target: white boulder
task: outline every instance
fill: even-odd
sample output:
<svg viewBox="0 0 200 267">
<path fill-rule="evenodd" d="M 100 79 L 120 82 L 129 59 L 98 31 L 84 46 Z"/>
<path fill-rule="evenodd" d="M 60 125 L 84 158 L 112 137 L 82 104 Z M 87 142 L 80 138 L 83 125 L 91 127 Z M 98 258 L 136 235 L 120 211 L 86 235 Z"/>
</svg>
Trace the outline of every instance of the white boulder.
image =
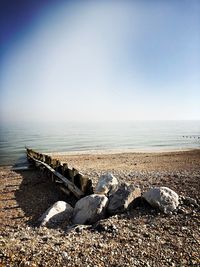
<svg viewBox="0 0 200 267">
<path fill-rule="evenodd" d="M 157 187 L 150 189 L 150 190 L 143 194 L 143 198 L 153 207 L 158 208 L 165 213 L 168 213 L 174 210 L 178 207 L 179 203 L 179 198 L 178 194 L 169 188 L 167 187 Z"/>
<path fill-rule="evenodd" d="M 94 223 L 103 218 L 104 218 L 106 208 L 108 203 L 108 199 L 106 196 L 102 195 L 92 194 L 81 199 L 76 203 L 73 214 L 73 218 L 72 220 L 74 224 L 90 224 Z"/>
<path fill-rule="evenodd" d="M 67 203 L 63 201 L 58 201 L 52 205 L 39 219 L 39 221 L 42 223 L 39 225 L 43 226 L 48 225 L 56 225 L 66 220 L 70 220 L 73 214 L 73 208 Z"/>
<path fill-rule="evenodd" d="M 110 195 L 115 192 L 118 188 L 118 186 L 119 182 L 118 182 L 117 178 L 110 173 L 106 173 L 108 174 L 105 174 L 100 177 L 98 182 L 94 191 L 96 193 L 94 194 L 99 194 Z"/>
</svg>

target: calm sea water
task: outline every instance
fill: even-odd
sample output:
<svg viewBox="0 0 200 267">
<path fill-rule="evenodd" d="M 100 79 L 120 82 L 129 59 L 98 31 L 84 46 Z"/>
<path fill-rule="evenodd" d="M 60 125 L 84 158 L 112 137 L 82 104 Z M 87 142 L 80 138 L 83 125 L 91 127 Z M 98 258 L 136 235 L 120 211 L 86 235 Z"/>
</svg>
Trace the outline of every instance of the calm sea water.
<svg viewBox="0 0 200 267">
<path fill-rule="evenodd" d="M 178 150 L 194 148 L 200 148 L 200 121 L 135 121 L 133 122 L 121 122 L 71 123 L 38 123 L 16 124 L 2 124 L 0 127 L 0 165 L 8 165 L 13 164 L 20 160 L 24 160 L 25 156 L 25 146 L 29 147 L 42 152 L 65 152 L 78 151 L 111 150 L 157 151 L 158 150 Z"/>
</svg>

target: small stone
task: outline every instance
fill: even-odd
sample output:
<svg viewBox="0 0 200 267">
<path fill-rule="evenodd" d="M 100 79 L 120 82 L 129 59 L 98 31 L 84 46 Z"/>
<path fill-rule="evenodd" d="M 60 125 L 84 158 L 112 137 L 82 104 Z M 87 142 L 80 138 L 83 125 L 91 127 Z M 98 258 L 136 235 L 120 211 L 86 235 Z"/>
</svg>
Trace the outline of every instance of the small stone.
<svg viewBox="0 0 200 267">
<path fill-rule="evenodd" d="M 186 214 L 187 212 L 185 208 L 182 207 L 178 209 L 178 213 L 182 214 Z"/>
<path fill-rule="evenodd" d="M 192 206 L 192 204 L 194 208 L 194 206 L 197 207 L 199 206 L 196 199 L 194 199 L 190 197 L 185 197 L 183 200 L 183 204 L 187 205 L 190 206 L 188 205 Z"/>
<path fill-rule="evenodd" d="M 64 252 L 61 253 L 63 257 L 63 258 L 67 258 L 68 257 L 68 253 L 64 251 Z"/>
<path fill-rule="evenodd" d="M 48 240 L 48 238 L 49 237 L 46 236 L 42 237 L 42 240 L 45 242 L 49 241 Z"/>
</svg>

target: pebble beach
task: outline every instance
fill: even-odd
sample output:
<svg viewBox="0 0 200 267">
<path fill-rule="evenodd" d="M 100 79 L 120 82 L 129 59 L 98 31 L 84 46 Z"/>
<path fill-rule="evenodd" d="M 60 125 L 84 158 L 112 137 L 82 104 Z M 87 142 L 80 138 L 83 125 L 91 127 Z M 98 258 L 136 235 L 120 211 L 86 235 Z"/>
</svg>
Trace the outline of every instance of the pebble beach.
<svg viewBox="0 0 200 267">
<path fill-rule="evenodd" d="M 0 266 L 125 266 L 200 266 L 200 236 L 199 232 L 200 224 L 199 204 L 200 196 L 200 150 L 190 150 L 192 151 L 141 153 L 105 153 L 80 154 L 54 153 L 54 157 L 76 168 L 92 179 L 94 187 L 102 173 L 110 172 L 121 181 L 140 186 L 142 193 L 154 186 L 167 186 L 176 192 L 182 201 L 186 197 L 195 198 L 197 205 L 180 201 L 180 208 L 167 216 L 144 203 L 139 203 L 137 207 L 131 207 L 125 213 L 112 216 L 104 219 L 92 225 L 75 225 L 69 226 L 64 223 L 58 228 L 38 227 L 38 219 L 45 210 L 58 200 L 63 200 L 74 206 L 75 199 L 68 197 L 58 190 L 53 183 L 38 170 L 18 171 L 12 171 L 10 166 L 0 167 L 1 192 L 0 199 L 0 221 L 1 225 L 0 248 Z"/>
</svg>

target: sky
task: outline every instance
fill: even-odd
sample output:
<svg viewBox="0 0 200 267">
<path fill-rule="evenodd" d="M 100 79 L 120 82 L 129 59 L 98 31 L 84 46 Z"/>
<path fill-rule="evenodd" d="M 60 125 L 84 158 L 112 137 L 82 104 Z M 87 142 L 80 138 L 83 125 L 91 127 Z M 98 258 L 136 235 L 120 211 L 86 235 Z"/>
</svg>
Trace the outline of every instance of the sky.
<svg viewBox="0 0 200 267">
<path fill-rule="evenodd" d="M 200 120 L 200 1 L 196 0 L 152 1 L 143 0 L 137 1 L 110 1 L 102 1 L 26 0 L 0 0 L 0 121 L 20 122 L 33 121 L 73 121 L 130 120 Z"/>
</svg>

